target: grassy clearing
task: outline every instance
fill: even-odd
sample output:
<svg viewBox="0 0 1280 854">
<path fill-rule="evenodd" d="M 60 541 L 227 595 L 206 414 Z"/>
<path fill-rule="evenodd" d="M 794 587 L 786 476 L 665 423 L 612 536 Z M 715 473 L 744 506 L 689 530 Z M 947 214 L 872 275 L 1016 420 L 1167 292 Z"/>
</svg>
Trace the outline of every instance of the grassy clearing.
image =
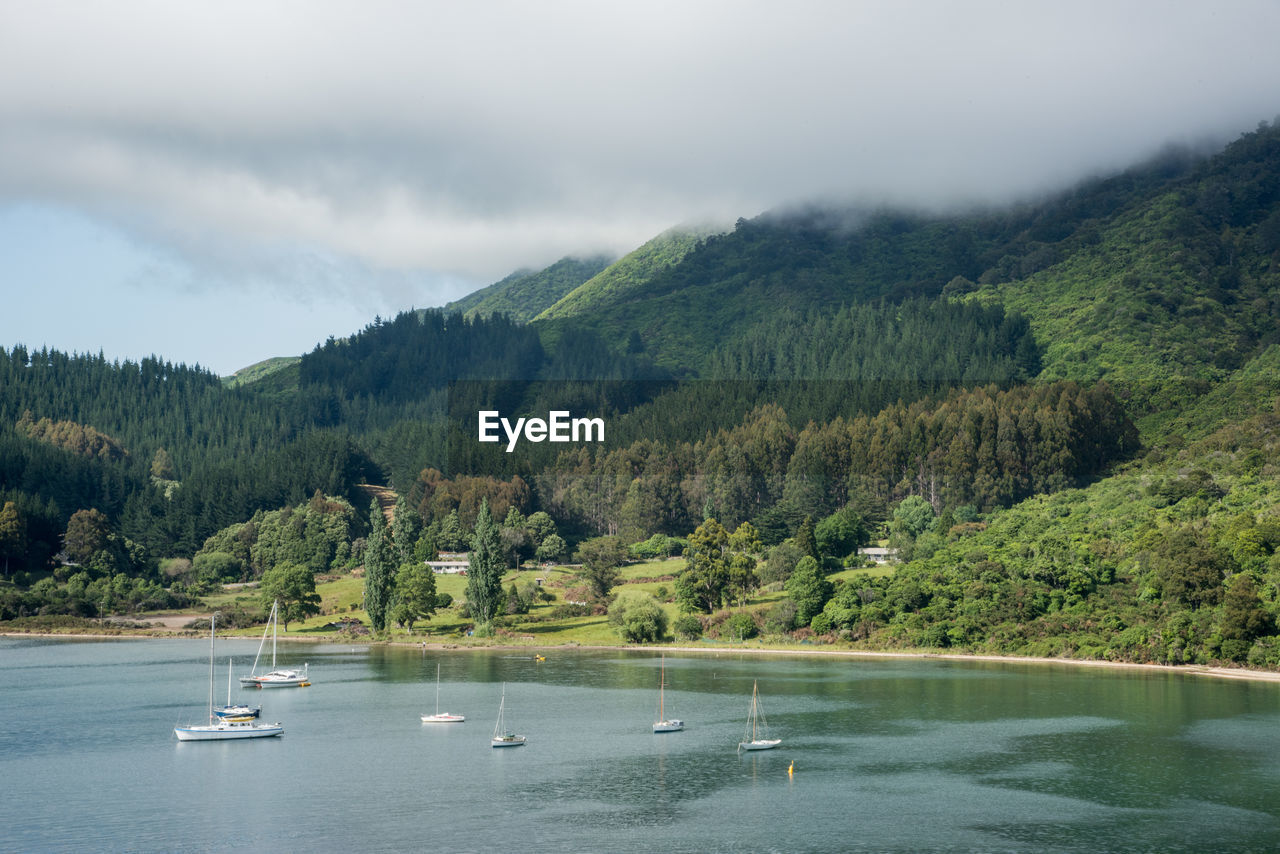
<svg viewBox="0 0 1280 854">
<path fill-rule="evenodd" d="M 535 602 L 528 614 L 507 616 L 494 639 L 478 639 L 465 635 L 474 622 L 463 616 L 459 607 L 466 597 L 466 577 L 460 574 L 436 576 L 437 592 L 451 594 L 455 604 L 416 624 L 411 632 L 398 626 L 389 626 L 388 641 L 405 643 L 510 644 L 536 646 L 577 645 L 618 645 L 622 642 L 604 614 L 569 616 L 555 614 L 582 585 L 573 566 L 528 566 L 506 573 L 503 588 L 533 586 L 548 592 L 555 598 L 548 602 Z M 364 580 L 360 575 L 350 574 L 319 578 L 316 589 L 321 598 L 321 613 L 281 630 L 281 637 L 349 642 L 354 636 L 331 627 L 340 618 L 355 618 L 367 627 L 370 621 L 363 607 Z M 685 567 L 684 558 L 668 558 L 630 564 L 621 569 L 620 581 L 612 593 L 619 598 L 648 595 L 658 599 L 671 622 L 682 615 L 674 602 L 675 578 Z M 262 609 L 262 603 L 256 586 L 233 589 L 204 597 L 200 613 L 235 608 Z M 731 610 L 764 612 L 787 596 L 780 585 L 771 585 Z M 868 570 L 847 570 L 830 576 L 832 581 L 849 578 L 862 571 L 878 576 L 892 574 L 892 567 L 875 567 Z M 253 636 L 261 633 L 261 627 L 226 630 L 230 636 Z M 769 646 L 788 647 L 780 638 Z M 757 639 L 745 645 L 760 646 Z"/>
</svg>

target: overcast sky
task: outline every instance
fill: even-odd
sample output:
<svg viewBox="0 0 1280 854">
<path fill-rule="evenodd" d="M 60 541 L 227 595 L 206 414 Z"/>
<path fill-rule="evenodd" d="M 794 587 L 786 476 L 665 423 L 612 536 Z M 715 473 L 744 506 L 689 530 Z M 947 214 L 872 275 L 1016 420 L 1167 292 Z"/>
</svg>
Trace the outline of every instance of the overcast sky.
<svg viewBox="0 0 1280 854">
<path fill-rule="evenodd" d="M 152 353 L 226 374 L 271 355 L 294 355 L 401 310 L 441 304 L 525 266 L 542 266 L 574 252 L 627 251 L 678 222 L 731 220 L 807 199 L 940 205 L 1022 197 L 1130 165 L 1169 144 L 1220 144 L 1280 114 L 1280 3 L 1270 0 L 1130 2 L 929 2 L 852 0 L 764 2 L 546 2 L 233 2 L 0 0 L 0 346 L 24 344 L 135 359 Z"/>
</svg>

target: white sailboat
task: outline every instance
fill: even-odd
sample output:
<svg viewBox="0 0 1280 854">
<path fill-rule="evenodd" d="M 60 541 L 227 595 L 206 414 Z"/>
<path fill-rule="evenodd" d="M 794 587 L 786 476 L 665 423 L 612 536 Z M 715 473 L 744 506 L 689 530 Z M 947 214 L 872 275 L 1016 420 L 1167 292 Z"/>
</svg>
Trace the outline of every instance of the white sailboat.
<svg viewBox="0 0 1280 854">
<path fill-rule="evenodd" d="M 257 723 L 250 720 L 219 720 L 215 714 L 213 706 L 214 686 L 214 648 L 216 632 L 216 614 L 211 620 L 210 660 L 209 669 L 208 725 L 175 726 L 174 732 L 179 741 L 224 740 L 278 736 L 283 733 L 283 726 L 279 723 Z"/>
<path fill-rule="evenodd" d="M 421 715 L 421 721 L 425 723 L 453 723 L 466 721 L 464 715 L 449 713 L 450 712 L 441 713 L 439 708 L 440 665 L 438 661 L 437 666 L 436 695 L 436 713 L 429 715 Z"/>
<path fill-rule="evenodd" d="M 228 721 L 245 721 L 254 719 L 259 717 L 261 707 L 251 707 L 244 703 L 232 704 L 233 659 L 228 658 L 227 700 L 226 705 L 222 707 L 214 707 L 213 712 L 218 718 Z"/>
<path fill-rule="evenodd" d="M 653 733 L 661 733 L 679 731 L 683 729 L 683 721 L 679 719 L 668 719 L 665 715 L 664 695 L 665 679 L 665 657 L 663 655 L 660 674 L 659 713 L 657 721 L 653 723 L 652 729 Z"/>
<path fill-rule="evenodd" d="M 781 740 L 768 738 L 767 723 L 759 703 L 757 683 L 753 681 L 753 696 L 747 724 L 747 733 L 739 744 L 739 750 L 763 750 L 772 749 L 778 746 Z"/>
<path fill-rule="evenodd" d="M 491 746 L 497 748 L 523 746 L 526 742 L 526 736 L 515 734 L 505 729 L 504 722 L 505 698 L 505 683 L 503 683 L 499 711 L 493 735 L 491 739 Z"/>
<path fill-rule="evenodd" d="M 307 664 L 301 671 L 294 669 L 276 668 L 276 640 L 278 617 L 278 599 L 273 604 L 250 676 L 240 676 L 240 684 L 251 685 L 261 688 L 292 687 L 304 687 L 310 685 Z M 257 675 L 257 665 L 264 646 L 268 631 L 270 631 L 272 638 L 272 670 L 265 674 Z"/>
</svg>

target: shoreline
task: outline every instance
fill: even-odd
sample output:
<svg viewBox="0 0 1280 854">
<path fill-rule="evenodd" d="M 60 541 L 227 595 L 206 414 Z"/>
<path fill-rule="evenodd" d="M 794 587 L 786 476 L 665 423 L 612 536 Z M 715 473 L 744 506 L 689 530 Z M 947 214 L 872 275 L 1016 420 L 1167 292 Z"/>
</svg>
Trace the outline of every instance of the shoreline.
<svg viewBox="0 0 1280 854">
<path fill-rule="evenodd" d="M 1125 669 L 1247 681 L 1280 683 L 1280 672 L 1205 665 L 1174 665 L 1098 660 L 970 653 L 911 652 L 835 649 L 804 650 L 787 648 L 725 646 L 696 646 L 610 645 L 566 643 L 550 645 L 497 643 L 482 644 L 441 641 L 396 641 L 376 642 L 389 646 L 449 651 L 498 650 L 514 649 L 543 651 L 562 650 L 603 650 L 676 652 L 691 654 L 743 653 L 797 657 L 812 656 L 850 658 L 904 659 L 1003 663 Z M 157 631 L 147 634 L 129 633 L 109 634 L 0 631 L 0 637 L 33 637 L 49 639 L 119 640 L 124 639 L 147 640 L 190 639 L 200 635 Z M 371 641 L 332 638 L 286 637 L 287 642 L 359 644 L 373 646 Z"/>
</svg>

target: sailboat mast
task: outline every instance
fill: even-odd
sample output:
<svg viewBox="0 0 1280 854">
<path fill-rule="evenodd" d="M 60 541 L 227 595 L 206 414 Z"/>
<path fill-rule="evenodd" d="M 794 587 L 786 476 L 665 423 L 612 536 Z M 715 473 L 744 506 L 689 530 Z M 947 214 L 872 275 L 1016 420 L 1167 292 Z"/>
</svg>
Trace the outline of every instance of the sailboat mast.
<svg viewBox="0 0 1280 854">
<path fill-rule="evenodd" d="M 659 721 L 665 721 L 664 693 L 665 681 L 665 656 L 661 658 L 660 677 L 660 708 Z"/>
<path fill-rule="evenodd" d="M 211 723 L 214 717 L 213 711 L 214 679 L 214 646 L 216 630 L 216 612 L 211 618 L 210 654 L 209 677 L 209 691 L 208 714 Z"/>
<path fill-rule="evenodd" d="M 757 740 L 757 709 L 758 687 L 758 683 L 753 680 L 753 694 L 751 712 L 752 734 L 752 741 Z"/>
</svg>

